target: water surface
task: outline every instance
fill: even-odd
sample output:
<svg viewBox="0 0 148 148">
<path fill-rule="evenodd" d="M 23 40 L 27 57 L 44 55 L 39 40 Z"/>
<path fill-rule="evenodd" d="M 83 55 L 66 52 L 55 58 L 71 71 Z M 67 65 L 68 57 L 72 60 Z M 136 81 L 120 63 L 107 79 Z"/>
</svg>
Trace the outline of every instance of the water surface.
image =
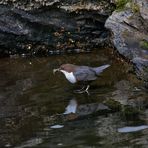
<svg viewBox="0 0 148 148">
<path fill-rule="evenodd" d="M 146 147 L 148 144 L 148 131 L 146 128 L 133 133 L 132 132 L 122 133 L 118 132 L 118 129 L 129 126 L 134 126 L 147 125 L 147 98 L 146 91 L 141 89 L 139 86 L 139 82 L 133 74 L 129 74 L 128 65 L 119 60 L 115 60 L 112 54 L 105 53 L 105 50 L 100 50 L 85 54 L 65 55 L 37 58 L 23 58 L 19 57 L 15 58 L 6 58 L 0 59 L 0 143 L 1 147 L 15 147 L 19 148 L 28 147 L 51 148 L 58 147 L 70 147 L 77 148 L 103 147 L 105 148 L 110 146 L 117 147 Z M 92 83 L 90 90 L 90 95 L 84 94 L 77 94 L 73 92 L 78 86 L 73 85 L 68 82 L 60 72 L 54 76 L 52 70 L 64 63 L 69 63 L 81 65 L 98 66 L 105 64 L 111 64 L 111 67 L 106 70 L 96 81 Z M 129 105 L 143 112 L 142 115 L 131 114 L 127 116 L 122 107 L 125 105 Z M 109 101 L 114 99 L 115 103 L 108 104 Z M 122 105 L 118 108 L 118 103 Z"/>
</svg>

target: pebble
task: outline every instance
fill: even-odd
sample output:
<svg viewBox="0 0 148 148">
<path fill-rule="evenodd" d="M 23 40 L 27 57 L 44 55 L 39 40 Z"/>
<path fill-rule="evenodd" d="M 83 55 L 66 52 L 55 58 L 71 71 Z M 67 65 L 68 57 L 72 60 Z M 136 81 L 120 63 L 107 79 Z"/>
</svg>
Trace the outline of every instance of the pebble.
<svg viewBox="0 0 148 148">
<path fill-rule="evenodd" d="M 63 125 L 52 125 L 54 126 L 50 126 L 50 128 L 54 129 L 63 128 L 65 126 Z"/>
</svg>

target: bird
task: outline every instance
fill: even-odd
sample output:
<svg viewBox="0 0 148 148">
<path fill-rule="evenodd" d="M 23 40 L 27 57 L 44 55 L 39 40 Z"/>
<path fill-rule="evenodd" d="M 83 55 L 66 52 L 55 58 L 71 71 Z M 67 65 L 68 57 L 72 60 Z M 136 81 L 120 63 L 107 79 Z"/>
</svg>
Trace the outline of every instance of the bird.
<svg viewBox="0 0 148 148">
<path fill-rule="evenodd" d="M 53 72 L 54 74 L 59 71 L 60 72 L 62 72 L 65 76 L 68 81 L 73 84 L 76 83 L 81 82 L 79 83 L 87 84 L 87 87 L 83 86 L 82 89 L 75 91 L 80 93 L 87 92 L 88 94 L 88 90 L 90 86 L 88 83 L 93 81 L 97 79 L 97 78 L 104 70 L 110 66 L 109 64 L 104 65 L 97 67 L 82 66 L 71 64 L 62 64 L 59 68 L 53 69 Z"/>
</svg>

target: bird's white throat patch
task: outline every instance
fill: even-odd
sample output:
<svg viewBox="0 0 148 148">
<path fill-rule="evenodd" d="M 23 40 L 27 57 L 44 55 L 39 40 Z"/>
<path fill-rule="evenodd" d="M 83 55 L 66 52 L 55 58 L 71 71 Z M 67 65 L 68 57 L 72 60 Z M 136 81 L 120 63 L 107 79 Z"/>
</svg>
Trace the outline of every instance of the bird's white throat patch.
<svg viewBox="0 0 148 148">
<path fill-rule="evenodd" d="M 76 79 L 73 73 L 74 72 L 70 72 L 70 73 L 66 71 L 62 70 L 60 70 L 65 76 L 69 82 L 74 83 L 76 83 Z"/>
</svg>

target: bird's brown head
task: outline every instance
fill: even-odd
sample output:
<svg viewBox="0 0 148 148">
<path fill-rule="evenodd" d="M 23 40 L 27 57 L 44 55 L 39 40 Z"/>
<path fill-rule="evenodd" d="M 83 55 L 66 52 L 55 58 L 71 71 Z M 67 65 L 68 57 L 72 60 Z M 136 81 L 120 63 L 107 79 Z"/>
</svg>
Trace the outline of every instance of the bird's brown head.
<svg viewBox="0 0 148 148">
<path fill-rule="evenodd" d="M 60 70 L 66 71 L 70 73 L 70 72 L 74 72 L 76 67 L 76 65 L 70 64 L 63 64 L 58 68 L 53 70 L 53 74 L 54 73 L 58 71 L 62 71 Z"/>
</svg>

